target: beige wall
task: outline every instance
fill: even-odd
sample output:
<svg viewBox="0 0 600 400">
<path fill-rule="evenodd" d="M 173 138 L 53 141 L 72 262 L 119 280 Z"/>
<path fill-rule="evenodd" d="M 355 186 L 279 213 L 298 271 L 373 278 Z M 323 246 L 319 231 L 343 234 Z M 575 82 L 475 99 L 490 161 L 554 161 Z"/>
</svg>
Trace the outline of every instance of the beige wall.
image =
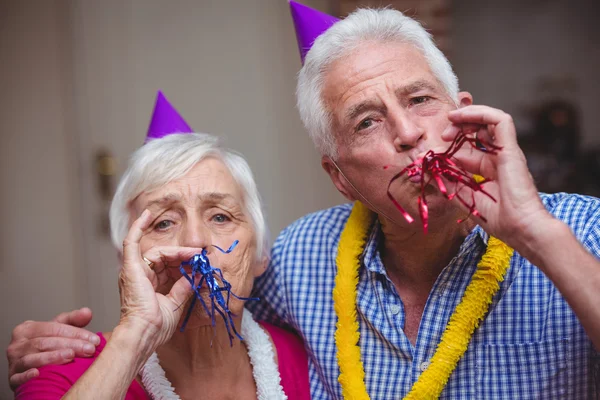
<svg viewBox="0 0 600 400">
<path fill-rule="evenodd" d="M 0 135 L 0 216 L 3 223 L 0 250 L 2 326 L 0 332 L 2 347 L 9 342 L 12 327 L 24 319 L 46 319 L 61 311 L 89 304 L 96 313 L 92 329 L 109 330 L 118 316 L 115 251 L 98 226 L 102 213 L 93 166 L 95 150 L 107 146 L 117 158 L 119 174 L 125 169 L 127 155 L 142 143 L 157 89 L 162 89 L 195 129 L 221 135 L 226 144 L 244 153 L 253 169 L 264 200 L 269 226 L 275 236 L 283 227 L 302 215 L 340 202 L 341 198 L 332 188 L 294 109 L 294 82 L 300 63 L 286 0 L 200 1 L 120 0 L 26 1 L 0 0 Z M 5 363 L 0 364 L 0 398 L 9 398 Z M 314 0 L 306 3 L 327 12 L 328 0 Z"/>
<path fill-rule="evenodd" d="M 80 252 L 79 231 L 77 221 L 78 201 L 76 179 L 77 160 L 74 156 L 72 134 L 66 38 L 63 19 L 65 7 L 56 1 L 32 2 L 0 2 L 0 222 L 0 303 L 2 319 L 0 341 L 3 349 L 9 341 L 12 327 L 24 319 L 45 319 L 61 311 L 82 304 L 84 271 L 79 268 Z M 7 372 L 6 362 L 2 362 L 0 369 L 0 398 L 10 398 L 6 380 Z"/>
</svg>

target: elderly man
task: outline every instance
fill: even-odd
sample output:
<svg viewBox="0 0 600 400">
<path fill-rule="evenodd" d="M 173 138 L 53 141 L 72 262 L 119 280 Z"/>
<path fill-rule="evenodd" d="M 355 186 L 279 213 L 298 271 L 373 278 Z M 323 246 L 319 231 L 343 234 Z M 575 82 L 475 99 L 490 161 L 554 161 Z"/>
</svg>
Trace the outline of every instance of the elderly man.
<svg viewBox="0 0 600 400">
<path fill-rule="evenodd" d="M 593 399 L 600 393 L 600 274 L 600 200 L 589 197 L 563 194 L 538 195 L 527 169 L 510 115 L 487 106 L 474 106 L 470 93 L 460 91 L 451 66 L 419 23 L 393 10 L 359 10 L 329 27 L 332 19 L 293 4 L 300 25 L 313 18 L 326 24 L 305 57 L 297 89 L 299 113 L 322 158 L 322 165 L 339 191 L 353 203 L 307 215 L 284 230 L 273 245 L 271 266 L 256 284 L 262 303 L 252 306 L 255 317 L 288 326 L 301 333 L 310 355 L 311 394 L 316 399 L 469 398 L 519 399 L 528 398 Z M 454 157 L 463 169 L 491 180 L 483 185 L 496 201 L 464 187 L 463 199 L 473 199 L 482 218 L 471 216 L 459 225 L 455 223 L 472 212 L 457 201 L 449 201 L 432 183 L 422 188 L 420 173 L 393 179 L 396 174 L 431 151 L 442 152 L 461 131 L 502 149 L 495 154 L 464 146 Z M 31 347 L 44 336 L 84 336 L 90 333 L 64 324 L 37 322 L 18 327 L 10 349 L 14 384 L 36 374 L 26 369 L 44 363 L 58 351 L 35 354 Z M 90 319 L 88 310 L 61 317 L 63 323 L 69 318 L 84 319 L 71 325 L 83 325 Z M 83 341 L 73 340 L 49 348 L 77 348 Z M 408 219 L 426 214 L 430 232 L 423 232 L 424 219 L 409 223 Z M 310 47 L 304 37 L 298 37 L 303 53 Z M 417 199 L 427 195 L 427 210 Z"/>
</svg>

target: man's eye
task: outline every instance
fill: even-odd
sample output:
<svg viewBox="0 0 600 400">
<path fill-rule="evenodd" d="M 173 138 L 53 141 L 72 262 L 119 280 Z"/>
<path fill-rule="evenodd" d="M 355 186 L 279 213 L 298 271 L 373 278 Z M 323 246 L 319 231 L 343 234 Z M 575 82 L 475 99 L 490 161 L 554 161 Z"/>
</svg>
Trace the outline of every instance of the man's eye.
<svg viewBox="0 0 600 400">
<path fill-rule="evenodd" d="M 164 220 L 159 222 L 155 225 L 155 229 L 160 230 L 165 230 L 172 226 L 173 222 L 173 221 L 168 220 Z"/>
<path fill-rule="evenodd" d="M 420 96 L 412 99 L 411 98 L 411 102 L 413 105 L 425 103 L 431 99 L 429 96 Z"/>
<path fill-rule="evenodd" d="M 226 222 L 230 220 L 230 218 L 224 214 L 217 214 L 212 217 L 212 220 L 218 223 L 222 223 Z"/>
<path fill-rule="evenodd" d="M 372 126 L 374 122 L 374 120 L 370 118 L 368 118 L 364 120 L 358 125 L 357 130 L 358 131 L 366 129 Z"/>
</svg>

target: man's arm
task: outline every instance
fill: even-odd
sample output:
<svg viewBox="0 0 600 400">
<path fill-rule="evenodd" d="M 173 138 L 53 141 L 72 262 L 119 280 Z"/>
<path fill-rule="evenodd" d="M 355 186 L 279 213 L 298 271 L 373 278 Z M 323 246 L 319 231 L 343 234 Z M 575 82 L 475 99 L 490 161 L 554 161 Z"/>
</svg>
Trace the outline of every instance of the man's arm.
<svg viewBox="0 0 600 400">
<path fill-rule="evenodd" d="M 574 311 L 597 350 L 600 350 L 600 261 L 580 243 L 566 224 L 554 218 L 550 218 L 537 223 L 532 231 L 525 232 L 526 236 L 521 239 L 517 251 L 539 268 L 556 286 Z"/>
<path fill-rule="evenodd" d="M 488 233 L 502 240 L 526 258 L 548 276 L 559 290 L 577 316 L 596 349 L 600 349 L 600 265 L 599 254 L 593 255 L 580 243 L 567 225 L 550 214 L 543 205 L 528 169 L 525 157 L 517 143 L 515 128 L 511 116 L 499 110 L 484 106 L 469 106 L 450 112 L 449 117 L 452 124 L 441 136 L 446 140 L 452 140 L 464 126 L 473 127 L 477 136 L 502 148 L 496 155 L 471 148 L 464 148 L 455 155 L 456 159 L 467 171 L 484 176 L 492 181 L 484 184 L 485 189 L 494 196 L 495 202 L 478 192 L 474 193 L 477 209 L 487 220 L 477 220 Z M 592 233 L 594 244 L 600 250 L 600 234 L 596 225 Z"/>
<path fill-rule="evenodd" d="M 88 325 L 92 318 L 92 312 L 88 307 L 60 314 L 50 321 L 25 321 L 13 329 L 11 341 L 6 351 L 9 367 L 9 382 L 12 389 L 39 375 L 37 368 L 45 365 L 64 364 L 71 361 L 76 357 L 89 357 L 94 354 L 96 346 L 100 344 L 100 338 L 95 334 L 83 328 Z"/>
</svg>

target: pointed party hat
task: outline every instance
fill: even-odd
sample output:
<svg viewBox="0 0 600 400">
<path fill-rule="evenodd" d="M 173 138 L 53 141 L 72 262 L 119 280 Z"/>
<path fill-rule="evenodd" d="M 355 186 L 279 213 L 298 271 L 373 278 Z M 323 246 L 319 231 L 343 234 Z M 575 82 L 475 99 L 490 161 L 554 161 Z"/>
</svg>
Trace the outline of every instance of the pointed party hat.
<svg viewBox="0 0 600 400">
<path fill-rule="evenodd" d="M 175 133 L 193 133 L 192 129 L 180 115 L 176 109 L 172 106 L 162 92 L 158 91 L 155 105 L 152 117 L 146 138 L 146 142 L 153 139 L 157 139 Z"/>
<path fill-rule="evenodd" d="M 304 64 L 305 54 L 309 51 L 317 37 L 338 21 L 339 19 L 291 0 L 289 1 L 292 17 L 294 22 L 298 45 L 303 65 Z"/>
</svg>

